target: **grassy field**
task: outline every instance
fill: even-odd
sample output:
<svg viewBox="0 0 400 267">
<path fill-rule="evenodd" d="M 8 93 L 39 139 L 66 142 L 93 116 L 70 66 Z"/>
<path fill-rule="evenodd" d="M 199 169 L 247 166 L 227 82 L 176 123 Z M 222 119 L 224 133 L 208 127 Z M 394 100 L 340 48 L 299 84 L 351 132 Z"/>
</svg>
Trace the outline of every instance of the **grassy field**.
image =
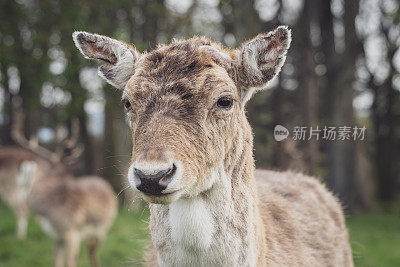
<svg viewBox="0 0 400 267">
<path fill-rule="evenodd" d="M 356 266 L 378 267 L 385 266 L 400 266 L 400 216 L 388 213 L 362 214 L 350 217 L 347 220 L 350 231 L 351 241 Z M 129 212 L 122 208 L 106 241 L 101 245 L 99 253 L 102 266 L 142 266 L 141 261 L 144 249 L 148 243 L 149 237 L 147 228 L 148 212 Z M 52 266 L 53 256 L 53 244 L 51 239 L 42 233 L 32 215 L 30 221 L 27 240 L 21 241 L 16 239 L 14 235 L 14 218 L 10 210 L 0 203 L 0 266 L 10 267 L 29 266 Z M 79 266 L 89 266 L 85 245 L 81 247 Z"/>
<path fill-rule="evenodd" d="M 349 217 L 347 220 L 347 224 L 349 228 L 354 261 L 356 266 L 375 267 L 387 266 L 400 267 L 400 214 L 378 212 L 376 213 L 367 213 Z"/>
</svg>

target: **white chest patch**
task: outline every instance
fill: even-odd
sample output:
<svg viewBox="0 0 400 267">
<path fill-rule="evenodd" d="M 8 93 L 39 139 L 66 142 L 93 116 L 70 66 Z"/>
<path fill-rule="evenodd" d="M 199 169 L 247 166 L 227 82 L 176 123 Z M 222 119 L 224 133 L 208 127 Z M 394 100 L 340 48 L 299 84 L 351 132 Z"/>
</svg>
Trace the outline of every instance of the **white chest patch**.
<svg viewBox="0 0 400 267">
<path fill-rule="evenodd" d="M 171 240 L 183 249 L 198 250 L 206 250 L 210 247 L 214 232 L 215 232 L 214 222 L 212 217 L 204 202 L 201 198 L 196 198 L 192 199 L 181 199 L 171 204 L 169 208 L 169 221 L 171 232 Z"/>
</svg>

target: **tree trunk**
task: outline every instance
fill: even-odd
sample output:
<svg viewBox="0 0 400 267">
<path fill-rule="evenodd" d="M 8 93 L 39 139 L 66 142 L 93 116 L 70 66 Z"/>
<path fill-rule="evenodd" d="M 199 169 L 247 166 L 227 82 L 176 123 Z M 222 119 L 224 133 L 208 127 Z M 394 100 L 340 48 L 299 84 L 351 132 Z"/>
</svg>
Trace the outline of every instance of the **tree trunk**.
<svg viewBox="0 0 400 267">
<path fill-rule="evenodd" d="M 297 102 L 302 104 L 298 105 L 298 107 L 301 115 L 297 126 L 306 126 L 308 131 L 307 130 L 306 140 L 304 144 L 304 151 L 307 167 L 305 168 L 309 174 L 315 175 L 319 156 L 319 150 L 318 146 L 319 140 L 314 136 L 310 137 L 311 126 L 314 131 L 318 125 L 317 110 L 318 89 L 317 80 L 315 72 L 315 67 L 314 56 L 315 52 L 311 40 L 311 29 L 312 23 L 315 23 L 314 18 L 316 14 L 315 9 L 315 0 L 305 0 L 302 13 L 300 16 L 296 30 L 297 39 L 294 40 L 297 46 L 299 56 L 298 61 L 298 71 L 299 89 Z"/>
<path fill-rule="evenodd" d="M 392 83 L 393 79 L 396 74 L 396 69 L 392 60 L 397 50 L 397 46 L 391 43 L 388 35 L 390 30 L 383 28 L 383 32 L 388 46 L 388 58 L 390 61 L 390 68 L 388 76 L 385 81 L 381 86 L 377 86 L 373 83 L 374 77 L 372 76 L 370 83 L 375 95 L 374 102 L 372 107 L 373 111 L 373 120 L 375 135 L 375 153 L 374 155 L 376 167 L 376 173 L 378 184 L 378 196 L 381 201 L 388 203 L 396 200 L 396 195 L 399 189 L 399 176 L 397 167 L 399 162 L 398 151 L 396 145 L 398 143 L 395 137 L 396 127 L 399 124 L 400 116 L 395 114 L 396 104 L 398 105 L 400 94 L 393 87 Z"/>
<path fill-rule="evenodd" d="M 335 52 L 332 54 L 327 54 L 327 59 L 333 61 L 336 57 L 341 59 L 334 62 L 330 62 L 331 66 L 327 65 L 330 70 L 328 77 L 328 85 L 326 89 L 331 91 L 326 93 L 332 101 L 331 110 L 327 111 L 328 117 L 327 123 L 337 127 L 344 126 L 355 127 L 355 122 L 353 104 L 354 91 L 353 86 L 355 79 L 356 60 L 362 52 L 362 46 L 360 42 L 357 38 L 355 27 L 355 18 L 358 13 L 359 1 L 356 0 L 352 1 L 344 1 L 344 7 L 345 11 L 343 20 L 345 31 L 345 43 L 346 49 L 344 54 L 339 55 Z M 327 147 L 327 162 L 328 170 L 327 183 L 332 190 L 337 193 L 342 202 L 350 210 L 354 209 L 357 204 L 356 201 L 358 193 L 355 187 L 356 163 L 356 150 L 355 141 L 349 140 L 344 141 L 336 140 L 328 142 Z M 332 47 L 328 46 L 327 51 L 333 53 Z M 330 34 L 327 38 L 332 41 Z M 326 24 L 332 24 L 331 21 Z"/>
<path fill-rule="evenodd" d="M 1 142 L 0 142 L 2 146 L 6 146 L 13 145 L 14 143 L 13 138 L 12 140 L 11 132 L 13 112 L 13 106 L 12 104 L 13 100 L 13 96 L 10 92 L 8 86 L 8 80 L 7 78 L 3 78 L 2 81 L 3 89 L 4 87 L 3 94 L 4 99 L 3 106 L 2 114 L 3 116 L 3 124 L 1 127 Z M 7 76 L 7 66 L 5 66 L 4 62 L 1 62 L 0 69 L 2 77 L 8 77 Z"/>
</svg>

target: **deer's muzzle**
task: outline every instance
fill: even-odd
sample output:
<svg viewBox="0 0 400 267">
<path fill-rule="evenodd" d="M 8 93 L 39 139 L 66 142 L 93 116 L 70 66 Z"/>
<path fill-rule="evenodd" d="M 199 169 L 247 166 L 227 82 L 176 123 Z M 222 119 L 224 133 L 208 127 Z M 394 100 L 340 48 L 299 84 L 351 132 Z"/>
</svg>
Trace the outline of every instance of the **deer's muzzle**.
<svg viewBox="0 0 400 267">
<path fill-rule="evenodd" d="M 146 195 L 151 196 L 158 196 L 167 195 L 172 192 L 170 192 L 170 188 L 166 189 L 176 177 L 179 164 L 178 165 L 172 162 L 156 161 L 135 161 L 129 168 L 128 176 L 131 186 L 135 188 L 140 191 Z"/>
</svg>

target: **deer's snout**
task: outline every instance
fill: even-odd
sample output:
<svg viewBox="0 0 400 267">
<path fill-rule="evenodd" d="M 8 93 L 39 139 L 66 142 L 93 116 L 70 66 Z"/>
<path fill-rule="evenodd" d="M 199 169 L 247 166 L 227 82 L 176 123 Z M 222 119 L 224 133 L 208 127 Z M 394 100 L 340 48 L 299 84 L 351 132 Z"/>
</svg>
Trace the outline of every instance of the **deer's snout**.
<svg viewBox="0 0 400 267">
<path fill-rule="evenodd" d="M 138 190 L 146 194 L 151 195 L 161 195 L 163 190 L 165 190 L 173 178 L 177 168 L 175 164 L 172 164 L 172 166 L 160 170 L 160 168 L 155 165 L 151 167 L 143 168 L 136 167 L 133 169 L 133 173 L 135 185 Z"/>
</svg>

